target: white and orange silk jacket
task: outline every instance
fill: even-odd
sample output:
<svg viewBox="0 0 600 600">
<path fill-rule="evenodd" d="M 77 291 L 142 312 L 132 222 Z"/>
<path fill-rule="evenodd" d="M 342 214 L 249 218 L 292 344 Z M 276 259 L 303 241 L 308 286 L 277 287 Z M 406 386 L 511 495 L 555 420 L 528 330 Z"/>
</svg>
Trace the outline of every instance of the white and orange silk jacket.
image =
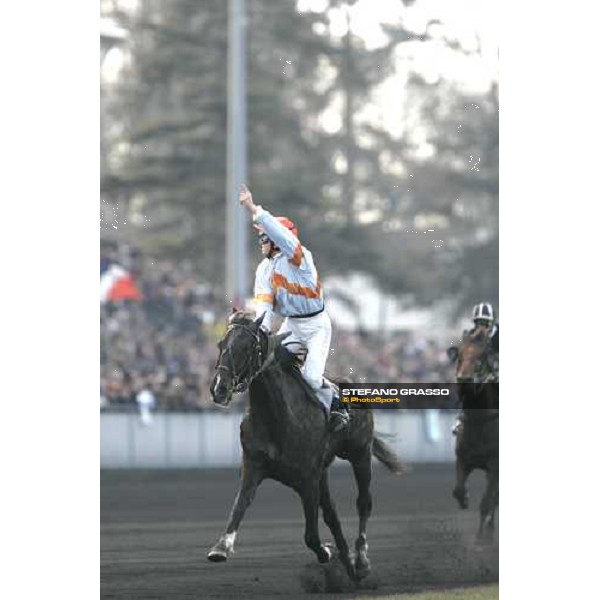
<svg viewBox="0 0 600 600">
<path fill-rule="evenodd" d="M 253 220 L 281 250 L 271 258 L 264 258 L 258 266 L 255 274 L 254 301 L 257 316 L 266 313 L 262 325 L 270 331 L 274 312 L 284 317 L 307 315 L 321 311 L 324 306 L 323 292 L 311 252 L 302 246 L 296 236 L 265 209 L 259 206 Z"/>
</svg>

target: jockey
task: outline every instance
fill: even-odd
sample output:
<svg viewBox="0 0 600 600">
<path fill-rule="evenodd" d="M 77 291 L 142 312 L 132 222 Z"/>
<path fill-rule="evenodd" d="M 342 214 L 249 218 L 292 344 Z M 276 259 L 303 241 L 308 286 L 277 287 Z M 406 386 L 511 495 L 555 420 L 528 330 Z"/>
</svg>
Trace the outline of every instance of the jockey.
<svg viewBox="0 0 600 600">
<path fill-rule="evenodd" d="M 475 305 L 472 312 L 472 318 L 474 326 L 468 333 L 474 333 L 478 328 L 483 331 L 488 340 L 489 346 L 493 353 L 492 380 L 496 382 L 499 380 L 499 325 L 496 320 L 495 313 L 492 305 L 486 302 L 482 302 Z M 460 411 L 457 421 L 452 430 L 453 434 L 457 435 L 462 425 L 464 414 Z"/>
<path fill-rule="evenodd" d="M 319 400 L 330 412 L 330 430 L 334 432 L 342 430 L 349 422 L 349 414 L 334 395 L 332 389 L 323 377 L 331 339 L 331 321 L 325 309 L 323 291 L 311 252 L 298 241 L 298 231 L 294 223 L 285 217 L 275 217 L 260 206 L 254 204 L 250 190 L 243 184 L 239 197 L 240 204 L 246 207 L 253 216 L 254 226 L 259 232 L 259 242 L 264 259 L 258 265 L 255 276 L 254 297 L 257 316 L 264 315 L 261 327 L 270 334 L 274 313 L 284 316 L 284 320 L 278 333 L 290 332 L 289 341 L 304 344 L 308 351 L 303 370 L 304 377 L 316 394 Z"/>
<path fill-rule="evenodd" d="M 474 306 L 472 316 L 475 327 L 469 332 L 474 332 L 479 327 L 484 329 L 488 338 L 492 350 L 497 354 L 499 353 L 499 324 L 496 322 L 494 310 L 491 304 L 483 302 Z"/>
</svg>

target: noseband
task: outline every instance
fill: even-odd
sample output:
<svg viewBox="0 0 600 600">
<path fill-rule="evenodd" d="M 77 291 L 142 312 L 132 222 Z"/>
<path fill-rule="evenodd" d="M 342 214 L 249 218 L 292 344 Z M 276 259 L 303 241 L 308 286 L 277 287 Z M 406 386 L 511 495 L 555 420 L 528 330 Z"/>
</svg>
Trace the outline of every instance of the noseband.
<svg viewBox="0 0 600 600">
<path fill-rule="evenodd" d="M 224 371 L 231 374 L 231 384 L 228 389 L 228 393 L 239 393 L 243 392 L 247 389 L 251 382 L 259 373 L 266 357 L 266 350 L 263 343 L 268 340 L 265 333 L 259 328 L 255 330 L 244 324 L 235 323 L 229 326 L 227 334 L 238 329 L 250 335 L 253 339 L 253 344 L 251 350 L 246 354 L 246 358 L 239 370 L 235 368 L 235 362 L 231 356 L 231 367 L 221 364 L 221 358 L 231 351 L 230 347 L 220 351 L 215 368 L 217 372 Z"/>
</svg>

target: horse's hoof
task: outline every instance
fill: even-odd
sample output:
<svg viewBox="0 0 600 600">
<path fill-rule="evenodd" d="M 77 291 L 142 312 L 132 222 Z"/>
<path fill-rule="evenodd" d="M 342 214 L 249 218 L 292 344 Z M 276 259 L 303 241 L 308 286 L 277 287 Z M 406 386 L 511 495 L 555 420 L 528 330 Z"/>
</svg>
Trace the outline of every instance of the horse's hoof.
<svg viewBox="0 0 600 600">
<path fill-rule="evenodd" d="M 355 567 L 356 579 L 359 580 L 363 579 L 368 576 L 371 570 L 371 565 L 370 560 L 366 557 L 362 559 L 358 557 L 355 563 Z"/>
<path fill-rule="evenodd" d="M 330 562 L 333 555 L 333 551 L 331 547 L 327 545 L 321 545 L 319 550 L 318 557 L 318 561 L 322 564 Z"/>
<path fill-rule="evenodd" d="M 225 543 L 221 540 L 211 548 L 207 555 L 207 559 L 213 562 L 224 562 L 229 558 L 232 553 L 232 551 L 228 549 Z"/>
<path fill-rule="evenodd" d="M 207 555 L 207 559 L 212 562 L 225 562 L 228 558 L 226 553 L 218 552 L 220 551 L 211 550 Z"/>
<path fill-rule="evenodd" d="M 494 539 L 494 535 L 493 530 L 486 529 L 482 532 L 478 532 L 476 539 L 476 544 L 481 547 L 487 547 L 493 545 Z"/>
<path fill-rule="evenodd" d="M 360 578 L 353 564 L 351 562 L 346 566 L 346 570 L 349 577 L 351 581 L 356 582 L 360 580 Z"/>
<path fill-rule="evenodd" d="M 464 510 L 468 508 L 469 501 L 468 499 L 468 495 L 465 491 L 461 491 L 455 488 L 452 493 L 453 496 L 457 501 L 460 507 L 460 508 Z"/>
<path fill-rule="evenodd" d="M 483 552 L 489 549 L 493 546 L 493 540 L 488 538 L 476 536 L 475 547 L 475 549 L 481 552 Z"/>
</svg>

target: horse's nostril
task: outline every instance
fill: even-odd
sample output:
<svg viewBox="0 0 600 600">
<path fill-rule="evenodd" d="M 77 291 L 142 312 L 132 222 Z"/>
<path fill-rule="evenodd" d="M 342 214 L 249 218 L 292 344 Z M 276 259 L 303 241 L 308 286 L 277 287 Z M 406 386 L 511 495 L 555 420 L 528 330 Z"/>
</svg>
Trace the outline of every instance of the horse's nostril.
<svg viewBox="0 0 600 600">
<path fill-rule="evenodd" d="M 228 395 L 226 390 L 213 390 L 211 393 L 213 400 L 215 404 L 224 406 L 228 404 Z"/>
</svg>

